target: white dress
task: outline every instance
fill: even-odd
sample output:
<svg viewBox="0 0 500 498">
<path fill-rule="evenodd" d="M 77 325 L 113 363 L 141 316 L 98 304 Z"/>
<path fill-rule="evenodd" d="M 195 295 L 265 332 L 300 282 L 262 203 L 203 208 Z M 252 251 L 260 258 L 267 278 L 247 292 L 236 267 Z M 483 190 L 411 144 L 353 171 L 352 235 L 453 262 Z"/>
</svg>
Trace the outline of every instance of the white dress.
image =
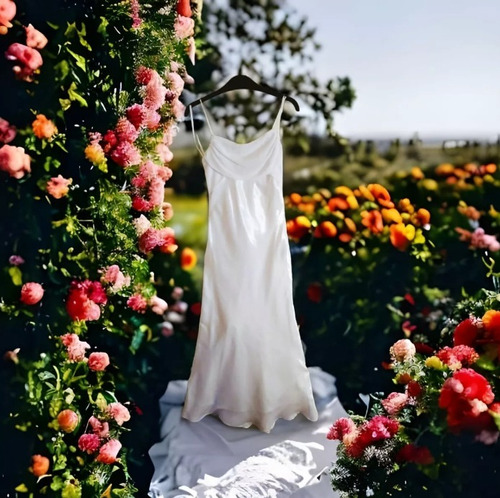
<svg viewBox="0 0 500 498">
<path fill-rule="evenodd" d="M 209 414 L 217 415 L 225 425 L 247 428 L 253 425 L 265 432 L 270 432 L 278 418 L 291 420 L 301 413 L 311 421 L 316 421 L 318 417 L 293 306 L 291 260 L 286 229 L 282 188 L 283 158 L 279 124 L 284 103 L 283 99 L 272 128 L 251 142 L 240 144 L 214 134 L 207 118 L 212 137 L 206 152 L 192 129 L 202 156 L 208 191 L 208 235 L 205 255 L 199 331 L 182 416 L 194 423 Z"/>
</svg>

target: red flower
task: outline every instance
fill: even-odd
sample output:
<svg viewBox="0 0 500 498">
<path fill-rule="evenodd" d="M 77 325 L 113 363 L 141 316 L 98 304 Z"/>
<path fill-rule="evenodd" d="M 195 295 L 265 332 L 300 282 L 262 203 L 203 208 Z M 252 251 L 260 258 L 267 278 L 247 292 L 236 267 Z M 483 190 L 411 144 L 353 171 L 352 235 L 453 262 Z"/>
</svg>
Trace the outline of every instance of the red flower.
<svg viewBox="0 0 500 498">
<path fill-rule="evenodd" d="M 452 348 L 447 346 L 436 353 L 437 357 L 452 370 L 456 370 L 462 368 L 462 364 L 471 365 L 479 359 L 479 355 L 472 347 L 464 345 L 459 345 Z"/>
<path fill-rule="evenodd" d="M 473 346 L 478 335 L 480 331 L 476 321 L 469 318 L 459 323 L 455 329 L 454 334 L 453 340 L 455 346 L 460 345 L 464 345 Z"/>
<path fill-rule="evenodd" d="M 100 444 L 100 437 L 95 434 L 84 434 L 80 436 L 78 442 L 78 446 L 80 450 L 88 453 L 89 454 L 96 452 L 99 448 Z"/>
<path fill-rule="evenodd" d="M 190 0 L 178 0 L 177 7 L 177 13 L 181 16 L 190 17 L 192 16 L 192 12 L 190 4 Z"/>
<path fill-rule="evenodd" d="M 28 282 L 23 285 L 21 291 L 20 301 L 25 304 L 30 305 L 34 305 L 38 303 L 42 298 L 44 294 L 44 290 L 40 284 L 33 282 Z"/>
<path fill-rule="evenodd" d="M 372 444 L 381 441 L 392 438 L 399 431 L 399 425 L 398 421 L 378 414 L 369 421 L 362 425 L 359 431 L 359 434 L 354 441 L 349 447 L 346 447 L 347 452 L 353 457 L 360 457 L 366 448 Z"/>
<path fill-rule="evenodd" d="M 148 303 L 145 297 L 140 294 L 133 294 L 127 301 L 127 305 L 136 312 L 143 313 L 147 310 L 148 304 Z"/>
<path fill-rule="evenodd" d="M 72 282 L 66 304 L 66 309 L 72 320 L 97 320 L 100 316 L 100 309 L 99 304 L 106 304 L 107 298 L 105 291 L 100 282 L 87 280 L 82 282 L 74 281 Z"/>
<path fill-rule="evenodd" d="M 421 465 L 428 465 L 434 463 L 434 458 L 428 448 L 424 446 L 423 447 L 419 447 L 413 444 L 407 444 L 400 449 L 396 455 L 396 461 L 401 462 L 406 462 L 415 463 Z"/>
<path fill-rule="evenodd" d="M 471 430 L 475 432 L 479 432 L 492 426 L 493 421 L 491 416 L 488 412 L 488 406 L 494 401 L 494 395 L 491 387 L 486 378 L 471 369 L 462 369 L 455 372 L 452 377 L 447 379 L 443 385 L 439 399 L 439 404 L 440 408 L 446 409 L 448 413 L 447 418 L 448 426 L 452 432 L 458 432 L 462 430 Z"/>
<path fill-rule="evenodd" d="M 407 384 L 407 395 L 412 398 L 417 398 L 422 394 L 423 390 L 422 386 L 421 386 L 418 381 L 412 380 Z"/>
<path fill-rule="evenodd" d="M 416 342 L 414 343 L 416 350 L 416 352 L 421 354 L 428 355 L 433 354 L 434 350 L 432 347 L 427 344 L 420 342 Z"/>
<path fill-rule="evenodd" d="M 415 300 L 413 296 L 409 293 L 407 293 L 404 295 L 404 299 L 413 306 L 415 305 Z"/>
<path fill-rule="evenodd" d="M 322 285 L 319 283 L 314 282 L 308 285 L 306 293 L 307 293 L 307 298 L 311 301 L 315 303 L 317 303 L 321 302 L 322 298 L 323 290 Z"/>
</svg>

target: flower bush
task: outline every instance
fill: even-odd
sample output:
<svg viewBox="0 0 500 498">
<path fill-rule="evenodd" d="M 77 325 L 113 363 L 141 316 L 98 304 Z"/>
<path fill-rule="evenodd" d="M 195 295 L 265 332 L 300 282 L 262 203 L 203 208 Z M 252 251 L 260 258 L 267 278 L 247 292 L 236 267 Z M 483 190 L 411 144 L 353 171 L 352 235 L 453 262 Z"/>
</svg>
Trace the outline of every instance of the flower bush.
<svg viewBox="0 0 500 498">
<path fill-rule="evenodd" d="M 0 299 L 1 343 L 4 361 L 0 370 L 3 400 L 0 416 L 12 429 L 6 434 L 13 452 L 4 469 L 0 486 L 5 494 L 20 493 L 54 496 L 134 496 L 149 484 L 145 454 L 157 435 L 149 429 L 157 419 L 156 398 L 165 387 L 164 369 L 161 355 L 169 304 L 178 305 L 178 288 L 189 293 L 190 277 L 176 250 L 179 244 L 168 222 L 173 214 L 171 205 L 164 200 L 164 188 L 172 173 L 168 166 L 174 154 L 169 149 L 184 111 L 179 98 L 185 81 L 191 81 L 186 68 L 190 57 L 193 61 L 195 19 L 176 12 L 183 7 L 177 2 L 85 2 L 78 6 L 56 1 L 43 6 L 28 0 L 0 1 L 0 52 L 6 56 L 0 62 L 2 88 L 0 130 L 0 187 L 4 201 L 0 219 L 4 235 L 0 251 L 2 295 Z M 155 274 L 169 275 L 161 281 Z M 170 338 L 175 325 L 171 322 Z"/>
</svg>

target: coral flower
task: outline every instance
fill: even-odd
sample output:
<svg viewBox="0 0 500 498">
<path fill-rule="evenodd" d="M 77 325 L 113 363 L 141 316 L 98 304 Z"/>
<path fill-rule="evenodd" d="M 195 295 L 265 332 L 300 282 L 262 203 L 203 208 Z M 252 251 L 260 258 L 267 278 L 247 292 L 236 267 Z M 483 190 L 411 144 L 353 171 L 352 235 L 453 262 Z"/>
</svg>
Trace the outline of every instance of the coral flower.
<svg viewBox="0 0 500 498">
<path fill-rule="evenodd" d="M 394 204 L 391 200 L 390 195 L 386 188 L 379 184 L 369 184 L 367 188 L 373 196 L 378 203 L 382 206 L 388 208 L 393 208 Z"/>
<path fill-rule="evenodd" d="M 390 239 L 393 246 L 397 249 L 401 251 L 405 251 L 408 247 L 415 236 L 415 228 L 412 224 L 406 225 L 402 223 L 397 224 L 390 225 Z"/>
<path fill-rule="evenodd" d="M 53 122 L 53 121 L 49 120 L 46 116 L 42 114 L 38 114 L 32 124 L 32 128 L 34 133 L 37 138 L 44 139 L 49 139 L 53 137 L 57 132 L 57 128 Z"/>
<path fill-rule="evenodd" d="M 106 443 L 99 449 L 99 453 L 96 459 L 98 462 L 106 464 L 114 464 L 117 460 L 117 455 L 120 450 L 122 446 L 120 442 L 116 439 L 112 439 Z"/>
<path fill-rule="evenodd" d="M 28 282 L 23 285 L 21 289 L 21 293 L 20 300 L 23 303 L 27 305 L 34 305 L 38 303 L 42 298 L 44 294 L 44 290 L 40 284 L 33 282 Z"/>
<path fill-rule="evenodd" d="M 307 217 L 303 216 L 299 216 L 294 219 L 288 220 L 286 224 L 289 237 L 293 239 L 298 240 L 308 233 L 311 227 L 311 223 Z"/>
<path fill-rule="evenodd" d="M 41 455 L 37 454 L 32 456 L 31 463 L 31 467 L 28 469 L 32 472 L 34 476 L 39 477 L 45 475 L 48 471 L 50 466 L 50 462 L 48 458 Z"/>
<path fill-rule="evenodd" d="M 373 210 L 369 211 L 361 211 L 362 220 L 362 224 L 369 229 L 372 233 L 377 234 L 382 232 L 384 227 L 383 223 L 382 214 L 377 210 Z"/>
<path fill-rule="evenodd" d="M 345 199 L 341 197 L 334 197 L 328 200 L 328 209 L 333 212 L 338 210 L 342 211 L 347 210 L 350 208 L 349 204 L 346 199 Z"/>
<path fill-rule="evenodd" d="M 177 7 L 177 13 L 181 16 L 187 17 L 191 17 L 192 16 L 192 12 L 190 4 L 190 0 L 178 0 Z"/>
<path fill-rule="evenodd" d="M 57 417 L 58 424 L 60 429 L 65 432 L 70 433 L 74 431 L 78 425 L 79 421 L 79 417 L 77 413 L 70 409 L 67 409 L 60 412 Z"/>
<path fill-rule="evenodd" d="M 337 227 L 330 221 L 322 221 L 316 228 L 314 232 L 314 236 L 318 238 L 324 237 L 328 238 L 332 238 L 336 236 L 337 234 Z"/>
<path fill-rule="evenodd" d="M 430 213 L 427 209 L 421 208 L 419 208 L 415 216 L 416 220 L 416 223 L 421 226 L 425 226 L 429 224 L 430 220 Z"/>
<path fill-rule="evenodd" d="M 72 182 L 72 179 L 67 179 L 63 177 L 60 173 L 57 177 L 53 177 L 47 182 L 46 189 L 48 193 L 56 199 L 59 199 L 67 195 L 69 191 L 69 186 Z"/>
<path fill-rule="evenodd" d="M 188 247 L 187 247 L 182 250 L 180 257 L 180 264 L 182 269 L 188 271 L 195 267 L 197 262 L 197 258 L 196 254 L 194 250 Z"/>
<path fill-rule="evenodd" d="M 17 131 L 16 132 L 16 127 L 10 124 L 7 120 L 0 118 L 0 142 L 2 142 L 6 144 L 11 142 L 15 138 Z"/>
<path fill-rule="evenodd" d="M 389 415 L 395 415 L 403 409 L 408 403 L 408 395 L 405 393 L 392 392 L 381 402 L 384 408 Z"/>
<path fill-rule="evenodd" d="M 88 365 L 90 370 L 97 371 L 104 371 L 110 363 L 109 357 L 107 353 L 99 352 L 94 352 L 89 355 L 88 361 Z"/>
<path fill-rule="evenodd" d="M 138 293 L 137 293 L 133 295 L 127 300 L 127 305 L 136 312 L 143 313 L 147 310 L 148 304 L 147 300 L 145 297 Z"/>
<path fill-rule="evenodd" d="M 414 344 L 408 338 L 399 340 L 391 346 L 390 351 L 391 356 L 395 361 L 399 362 L 403 362 L 408 360 L 414 357 L 416 353 L 416 349 Z"/>
<path fill-rule="evenodd" d="M 118 402 L 114 402 L 107 405 L 106 412 L 115 420 L 117 424 L 121 426 L 125 422 L 130 421 L 130 413 L 128 409 L 122 404 Z"/>
<path fill-rule="evenodd" d="M 29 47 L 39 49 L 43 49 L 46 45 L 48 41 L 44 34 L 39 31 L 32 26 L 30 23 L 25 29 L 26 35 L 26 40 L 27 38 L 26 45 Z"/>
<path fill-rule="evenodd" d="M 31 160 L 30 156 L 26 154 L 24 148 L 5 144 L 0 149 L 0 171 L 4 171 L 14 178 L 19 179 L 23 177 L 27 173 L 31 172 Z"/>
<path fill-rule="evenodd" d="M 16 13 L 16 5 L 13 1 L 9 0 L 0 0 L 0 34 L 6 34 L 8 29 L 12 27 L 12 23 L 10 21 L 15 17 Z"/>
</svg>

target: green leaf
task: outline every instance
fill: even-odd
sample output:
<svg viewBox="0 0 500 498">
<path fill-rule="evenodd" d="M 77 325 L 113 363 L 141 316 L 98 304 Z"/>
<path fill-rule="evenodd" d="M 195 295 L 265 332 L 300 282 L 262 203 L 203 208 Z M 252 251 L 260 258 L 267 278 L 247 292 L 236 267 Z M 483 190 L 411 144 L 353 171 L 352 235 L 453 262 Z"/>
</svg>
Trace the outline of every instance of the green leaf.
<svg viewBox="0 0 500 498">
<path fill-rule="evenodd" d="M 68 99 L 64 99 L 60 98 L 59 101 L 60 105 L 63 110 L 64 111 L 68 110 L 71 105 L 71 101 Z"/>
<path fill-rule="evenodd" d="M 76 83 L 74 82 L 73 81 L 68 90 L 68 95 L 71 101 L 77 101 L 84 107 L 88 107 L 88 103 L 87 102 L 76 90 Z"/>
<path fill-rule="evenodd" d="M 106 34 L 107 26 L 109 25 L 109 21 L 104 17 L 101 16 L 100 19 L 101 19 L 101 23 L 99 25 L 97 29 L 97 32 L 104 36 Z"/>
<path fill-rule="evenodd" d="M 27 486 L 23 483 L 19 485 L 15 488 L 15 491 L 22 493 L 27 493 L 28 491 L 28 490 Z"/>
<path fill-rule="evenodd" d="M 85 57 L 81 56 L 81 55 L 74 52 L 67 47 L 66 46 L 66 51 L 75 59 L 76 63 L 77 66 L 85 72 L 86 72 L 87 68 L 86 61 Z"/>
<path fill-rule="evenodd" d="M 11 266 L 13 267 L 9 267 L 8 272 L 12 280 L 14 286 L 21 286 L 22 284 L 22 273 L 18 266 Z"/>
</svg>

